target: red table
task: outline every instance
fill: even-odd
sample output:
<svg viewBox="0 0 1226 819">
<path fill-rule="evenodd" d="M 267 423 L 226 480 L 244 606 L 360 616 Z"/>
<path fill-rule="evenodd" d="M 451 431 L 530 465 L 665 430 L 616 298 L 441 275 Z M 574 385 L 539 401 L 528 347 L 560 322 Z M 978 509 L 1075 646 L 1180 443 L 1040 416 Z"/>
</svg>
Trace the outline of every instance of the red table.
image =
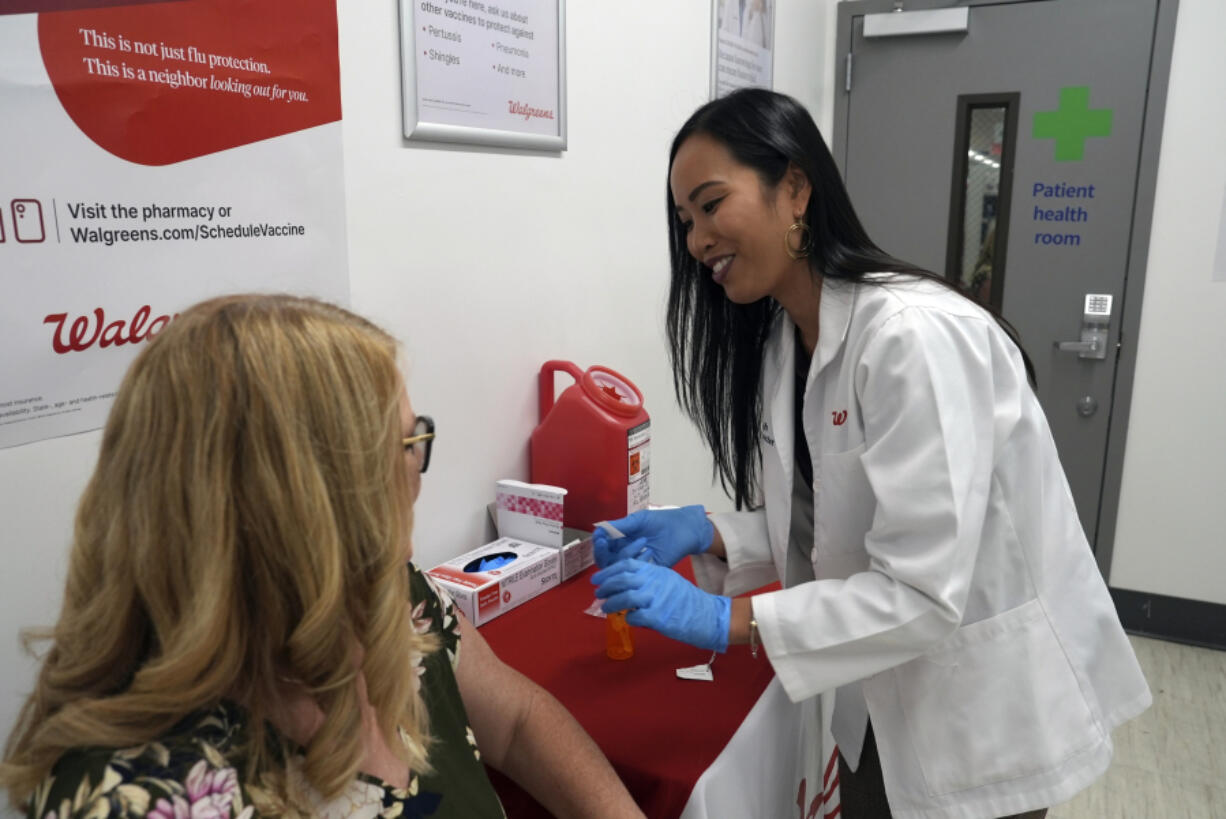
<svg viewBox="0 0 1226 819">
<path fill-rule="evenodd" d="M 713 682 L 682 680 L 675 675 L 676 668 L 705 663 L 711 653 L 666 638 L 648 629 L 633 628 L 635 656 L 620 662 L 605 657 L 605 620 L 583 613 L 594 599 L 594 588 L 589 581 L 593 568 L 479 628 L 501 659 L 551 692 L 569 710 L 603 750 L 647 817 L 679 817 L 698 778 L 715 760 L 774 676 L 764 654 L 752 659 L 747 646 L 734 646 L 715 660 Z M 549 814 L 506 777 L 489 770 L 509 818 L 545 816 Z M 694 579 L 688 559 L 676 567 L 686 578 Z"/>
</svg>

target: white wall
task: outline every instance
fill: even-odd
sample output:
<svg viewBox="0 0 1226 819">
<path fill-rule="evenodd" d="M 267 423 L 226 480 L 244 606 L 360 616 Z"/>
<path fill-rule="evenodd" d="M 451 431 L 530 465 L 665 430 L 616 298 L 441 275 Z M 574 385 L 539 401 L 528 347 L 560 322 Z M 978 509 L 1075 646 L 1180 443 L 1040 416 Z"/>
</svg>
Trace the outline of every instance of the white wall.
<svg viewBox="0 0 1226 819">
<path fill-rule="evenodd" d="M 710 458 L 675 406 L 663 343 L 662 318 L 667 285 L 665 198 L 667 151 L 673 132 L 709 94 L 710 0 L 602 3 L 568 2 L 569 151 L 556 155 L 423 145 L 402 140 L 397 3 L 339 3 L 340 34 L 352 306 L 385 325 L 405 342 L 411 393 L 416 410 L 436 416 L 440 437 L 417 511 L 417 562 L 429 566 L 485 542 L 485 509 L 497 477 L 527 478 L 527 440 L 536 422 L 536 374 L 542 362 L 553 357 L 611 366 L 638 383 L 653 419 L 652 497 L 655 502 L 704 502 L 719 508 L 728 503 L 710 483 Z M 59 605 L 73 510 L 96 458 L 97 432 L 0 451 L 0 736 L 5 736 L 32 679 L 34 665 L 18 649 L 16 632 L 21 626 L 53 623 Z M 824 58 L 825 8 L 812 0 L 779 0 L 775 86 L 819 111 Z"/>
<path fill-rule="evenodd" d="M 1223 198 L 1226 193 L 1226 154 L 1221 147 L 1226 128 L 1226 54 L 1220 46 L 1226 37 L 1226 5 L 1219 0 L 1180 0 L 1161 151 L 1150 252 L 1148 260 L 1138 354 L 1110 584 L 1122 588 L 1226 604 L 1226 372 L 1226 281 L 1212 279 L 1214 256 L 1223 222 Z"/>
</svg>

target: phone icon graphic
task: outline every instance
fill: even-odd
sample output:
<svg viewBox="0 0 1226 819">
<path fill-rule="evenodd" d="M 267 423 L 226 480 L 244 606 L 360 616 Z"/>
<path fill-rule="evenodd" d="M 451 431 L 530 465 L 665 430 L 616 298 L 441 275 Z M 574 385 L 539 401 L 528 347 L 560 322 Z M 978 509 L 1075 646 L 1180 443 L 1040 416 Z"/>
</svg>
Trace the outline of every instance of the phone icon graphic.
<svg viewBox="0 0 1226 819">
<path fill-rule="evenodd" d="M 41 203 L 34 199 L 12 199 L 11 204 L 14 237 L 18 243 L 37 243 L 45 241 L 45 230 Z"/>
</svg>

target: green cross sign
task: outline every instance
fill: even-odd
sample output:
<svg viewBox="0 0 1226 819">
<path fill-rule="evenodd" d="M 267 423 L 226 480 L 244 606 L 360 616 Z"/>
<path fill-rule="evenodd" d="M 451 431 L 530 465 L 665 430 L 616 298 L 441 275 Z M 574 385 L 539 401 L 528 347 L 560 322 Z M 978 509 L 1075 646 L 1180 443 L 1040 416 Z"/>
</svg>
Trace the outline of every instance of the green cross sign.
<svg viewBox="0 0 1226 819">
<path fill-rule="evenodd" d="M 1086 137 L 1105 137 L 1111 135 L 1113 115 L 1113 109 L 1089 109 L 1090 88 L 1086 86 L 1065 87 L 1060 90 L 1058 110 L 1038 112 L 1034 114 L 1033 133 L 1035 139 L 1055 139 L 1055 161 L 1079 161 L 1083 159 Z"/>
</svg>

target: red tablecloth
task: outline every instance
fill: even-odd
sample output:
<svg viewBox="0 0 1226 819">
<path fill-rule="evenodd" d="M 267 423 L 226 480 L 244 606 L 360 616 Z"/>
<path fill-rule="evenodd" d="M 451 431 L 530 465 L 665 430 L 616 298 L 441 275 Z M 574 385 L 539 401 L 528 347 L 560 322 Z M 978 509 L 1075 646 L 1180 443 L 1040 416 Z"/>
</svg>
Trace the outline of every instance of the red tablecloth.
<svg viewBox="0 0 1226 819">
<path fill-rule="evenodd" d="M 698 777 L 717 757 L 774 675 L 763 652 L 754 660 L 745 646 L 735 646 L 715 660 L 713 682 L 678 679 L 674 669 L 704 663 L 711 653 L 668 639 L 648 629 L 633 628 L 635 657 L 619 662 L 605 657 L 605 621 L 583 612 L 595 598 L 589 579 L 593 568 L 482 626 L 480 630 L 502 660 L 543 686 L 562 702 L 601 747 L 644 812 L 651 818 L 679 816 Z M 490 774 L 510 819 L 550 815 L 515 784 L 491 769 Z M 688 559 L 677 566 L 678 571 L 693 580 Z"/>
</svg>

